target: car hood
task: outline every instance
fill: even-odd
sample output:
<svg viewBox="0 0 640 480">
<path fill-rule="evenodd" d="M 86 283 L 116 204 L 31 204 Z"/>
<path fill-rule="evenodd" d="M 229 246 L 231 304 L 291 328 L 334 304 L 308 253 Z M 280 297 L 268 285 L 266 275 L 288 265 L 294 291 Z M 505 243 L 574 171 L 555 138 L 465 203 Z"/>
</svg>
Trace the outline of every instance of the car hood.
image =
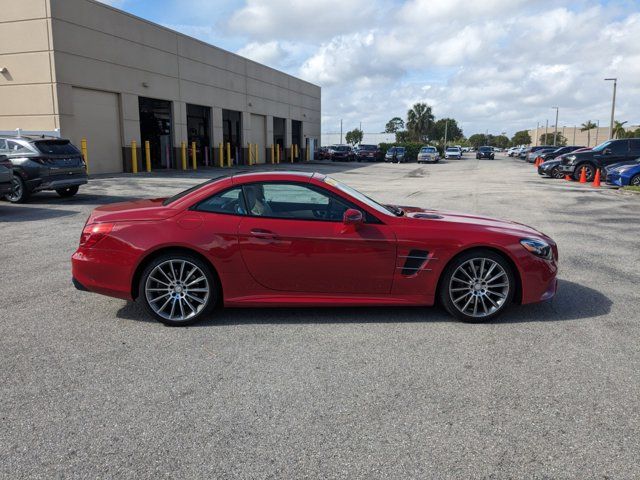
<svg viewBox="0 0 640 480">
<path fill-rule="evenodd" d="M 450 211 L 427 209 L 417 207 L 405 206 L 400 206 L 404 211 L 407 218 L 413 220 L 443 222 L 467 226 L 475 226 L 481 229 L 485 229 L 508 234 L 520 237 L 542 237 L 549 239 L 547 235 L 529 226 L 516 222 L 484 216 L 465 213 Z"/>
<path fill-rule="evenodd" d="M 611 165 L 605 169 L 609 172 L 623 173 L 628 170 L 636 167 L 640 167 L 640 163 L 636 160 L 629 161 L 621 162 Z"/>
<path fill-rule="evenodd" d="M 160 220 L 176 215 L 179 211 L 163 205 L 164 198 L 157 198 L 155 199 L 146 199 L 115 203 L 98 207 L 94 209 L 86 223 L 108 222 Z"/>
<path fill-rule="evenodd" d="M 562 163 L 559 157 L 555 157 L 555 158 L 544 161 L 541 166 L 544 167 L 549 167 L 556 166 Z"/>
</svg>

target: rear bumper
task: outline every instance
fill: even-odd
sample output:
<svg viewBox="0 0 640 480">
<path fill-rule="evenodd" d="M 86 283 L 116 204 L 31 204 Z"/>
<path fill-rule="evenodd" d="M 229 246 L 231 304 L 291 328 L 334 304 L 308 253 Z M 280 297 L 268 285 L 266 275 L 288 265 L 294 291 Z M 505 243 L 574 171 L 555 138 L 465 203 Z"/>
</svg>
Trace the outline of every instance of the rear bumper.
<svg viewBox="0 0 640 480">
<path fill-rule="evenodd" d="M 32 192 L 39 192 L 45 190 L 56 190 L 60 188 L 75 187 L 75 186 L 86 185 L 89 181 L 88 175 L 81 175 L 76 174 L 72 175 L 57 175 L 53 177 L 43 177 L 27 182 Z"/>
<path fill-rule="evenodd" d="M 92 292 L 132 301 L 131 283 L 135 265 L 135 260 L 134 256 L 118 251 L 94 249 L 78 249 L 71 258 L 72 268 L 72 282 L 79 290 Z"/>
</svg>

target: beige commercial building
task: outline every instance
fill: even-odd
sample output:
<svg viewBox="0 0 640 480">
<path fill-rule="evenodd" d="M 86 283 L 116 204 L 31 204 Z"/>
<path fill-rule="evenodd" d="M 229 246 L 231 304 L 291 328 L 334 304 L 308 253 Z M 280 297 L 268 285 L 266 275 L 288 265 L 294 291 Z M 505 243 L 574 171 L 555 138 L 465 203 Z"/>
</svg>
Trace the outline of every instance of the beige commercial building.
<svg viewBox="0 0 640 480">
<path fill-rule="evenodd" d="M 135 140 L 140 147 L 149 140 L 153 168 L 182 168 L 182 142 L 186 143 L 191 166 L 191 145 L 195 142 L 196 160 L 199 165 L 218 165 L 220 147 L 223 143 L 226 158 L 227 144 L 234 164 L 249 163 L 248 144 L 252 144 L 253 162 L 271 162 L 271 146 L 280 151 L 281 160 L 291 160 L 291 150 L 297 154 L 296 160 L 308 158 L 320 138 L 321 90 L 318 86 L 92 0 L 0 0 L 0 130 L 56 131 L 78 145 L 86 137 L 91 174 L 128 171 L 132 168 L 130 144 Z M 143 150 L 137 154 L 142 168 Z"/>
<path fill-rule="evenodd" d="M 609 127 L 599 127 L 586 131 L 582 131 L 581 126 L 563 126 L 558 128 L 558 133 L 562 135 L 567 141 L 567 145 L 576 145 L 589 147 L 593 147 L 605 141 L 609 138 Z M 555 131 L 553 126 L 545 127 L 544 125 L 536 129 L 531 129 L 528 131 L 534 145 L 540 145 L 540 139 L 546 133 L 553 137 Z M 625 125 L 625 131 L 633 131 L 640 127 L 637 125 Z"/>
</svg>

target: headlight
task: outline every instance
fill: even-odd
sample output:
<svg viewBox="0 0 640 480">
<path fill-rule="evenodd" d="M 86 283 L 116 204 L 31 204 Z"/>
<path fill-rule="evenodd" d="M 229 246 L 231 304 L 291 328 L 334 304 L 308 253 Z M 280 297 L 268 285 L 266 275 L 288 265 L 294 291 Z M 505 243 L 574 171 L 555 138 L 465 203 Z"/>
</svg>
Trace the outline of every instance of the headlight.
<svg viewBox="0 0 640 480">
<path fill-rule="evenodd" d="M 565 158 L 568 160 L 570 161 L 568 162 L 572 162 L 576 160 L 576 155 L 570 155 Z"/>
<path fill-rule="evenodd" d="M 552 260 L 552 249 L 550 245 L 546 242 L 542 240 L 538 239 L 522 239 L 520 242 L 523 247 L 527 250 L 534 255 L 548 260 Z"/>
</svg>

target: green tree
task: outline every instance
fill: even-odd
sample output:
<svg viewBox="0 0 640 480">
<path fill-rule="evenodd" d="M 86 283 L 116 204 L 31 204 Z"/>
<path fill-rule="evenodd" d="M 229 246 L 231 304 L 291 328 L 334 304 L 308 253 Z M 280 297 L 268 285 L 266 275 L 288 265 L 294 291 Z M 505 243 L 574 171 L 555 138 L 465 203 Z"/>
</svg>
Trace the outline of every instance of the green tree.
<svg viewBox="0 0 640 480">
<path fill-rule="evenodd" d="M 355 145 L 361 143 L 363 138 L 363 131 L 357 128 L 355 129 L 347 132 L 345 136 L 345 139 L 348 144 Z"/>
<path fill-rule="evenodd" d="M 554 145 L 554 141 L 555 133 L 553 132 L 549 132 L 541 135 L 539 141 L 541 145 Z M 557 141 L 556 146 L 560 147 L 561 146 L 567 146 L 567 140 L 559 131 L 557 134 Z"/>
<path fill-rule="evenodd" d="M 504 149 L 510 146 L 510 142 L 509 138 L 504 135 L 500 135 L 492 138 L 492 142 L 490 145 L 500 148 Z"/>
<path fill-rule="evenodd" d="M 597 128 L 597 124 L 593 122 L 590 120 L 588 120 L 581 125 L 581 132 L 587 131 L 588 139 L 587 146 L 590 146 L 590 134 L 592 129 Z"/>
<path fill-rule="evenodd" d="M 457 140 L 463 138 L 463 131 L 459 127 L 455 119 L 448 118 L 444 118 L 436 121 L 431 129 L 430 136 L 433 140 L 444 141 L 445 135 L 445 129 L 446 131 L 446 136 L 447 140 Z"/>
<path fill-rule="evenodd" d="M 415 141 L 425 141 L 429 136 L 430 130 L 435 118 L 432 112 L 432 107 L 424 103 L 416 103 L 407 113 L 407 120 L 406 125 L 410 138 Z"/>
<path fill-rule="evenodd" d="M 469 144 L 475 148 L 486 145 L 488 144 L 487 140 L 487 136 L 484 134 L 473 134 L 475 135 L 471 135 L 468 139 Z"/>
<path fill-rule="evenodd" d="M 620 138 L 625 138 L 626 134 L 626 130 L 623 125 L 627 123 L 627 121 L 621 122 L 617 121 L 614 121 L 614 126 L 612 134 L 613 134 L 613 138 L 619 139 Z"/>
<path fill-rule="evenodd" d="M 531 138 L 527 130 L 523 130 L 515 133 L 511 140 L 512 145 L 516 146 L 523 145 L 530 145 L 532 142 Z"/>
<path fill-rule="evenodd" d="M 403 120 L 399 117 L 395 117 L 390 120 L 387 123 L 385 127 L 385 133 L 396 133 L 400 131 L 404 130 L 405 124 Z"/>
</svg>

